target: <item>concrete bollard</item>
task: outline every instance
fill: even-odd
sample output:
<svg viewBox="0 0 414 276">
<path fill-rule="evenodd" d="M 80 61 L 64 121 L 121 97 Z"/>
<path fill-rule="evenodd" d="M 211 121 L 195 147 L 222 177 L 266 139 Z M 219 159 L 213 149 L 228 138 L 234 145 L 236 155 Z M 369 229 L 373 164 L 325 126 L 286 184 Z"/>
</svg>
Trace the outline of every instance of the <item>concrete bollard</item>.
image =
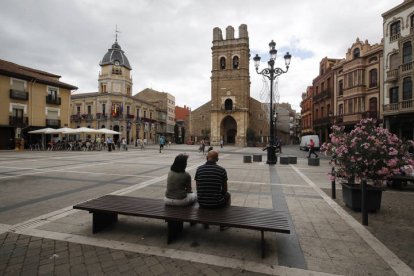
<svg viewBox="0 0 414 276">
<path fill-rule="evenodd" d="M 262 162 L 262 155 L 253 155 L 253 162 Z"/>
<path fill-rule="evenodd" d="M 289 156 L 289 164 L 297 164 L 297 157 L 295 156 Z"/>
<path fill-rule="evenodd" d="M 280 156 L 280 164 L 284 164 L 285 165 L 289 164 L 289 156 Z"/>
<path fill-rule="evenodd" d="M 247 155 L 243 156 L 243 162 L 246 163 L 251 163 L 252 161 L 252 156 L 250 155 Z"/>
<path fill-rule="evenodd" d="M 318 158 L 314 158 L 310 157 L 312 158 L 308 158 L 308 165 L 311 166 L 319 166 L 320 164 L 320 159 Z"/>
</svg>

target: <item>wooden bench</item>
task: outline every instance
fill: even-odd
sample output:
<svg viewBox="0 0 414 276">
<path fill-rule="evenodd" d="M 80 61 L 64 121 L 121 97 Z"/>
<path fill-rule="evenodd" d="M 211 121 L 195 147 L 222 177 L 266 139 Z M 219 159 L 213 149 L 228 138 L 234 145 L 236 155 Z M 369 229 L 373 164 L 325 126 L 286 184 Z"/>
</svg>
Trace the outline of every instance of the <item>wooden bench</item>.
<svg viewBox="0 0 414 276">
<path fill-rule="evenodd" d="M 268 209 L 246 207 L 232 206 L 220 209 L 210 209 L 198 208 L 198 205 L 181 207 L 179 206 L 165 206 L 163 199 L 154 199 L 112 195 L 107 195 L 102 197 L 90 200 L 73 206 L 73 208 L 88 211 L 93 214 L 92 232 L 95 233 L 110 225 L 118 221 L 118 214 L 123 215 L 161 219 L 167 221 L 167 243 L 171 242 L 183 231 L 183 222 L 198 223 L 236 228 L 248 229 L 261 231 L 261 250 L 262 258 L 264 258 L 265 250 L 264 231 L 284 233 L 289 234 L 290 230 L 287 214 L 285 212 Z"/>
</svg>

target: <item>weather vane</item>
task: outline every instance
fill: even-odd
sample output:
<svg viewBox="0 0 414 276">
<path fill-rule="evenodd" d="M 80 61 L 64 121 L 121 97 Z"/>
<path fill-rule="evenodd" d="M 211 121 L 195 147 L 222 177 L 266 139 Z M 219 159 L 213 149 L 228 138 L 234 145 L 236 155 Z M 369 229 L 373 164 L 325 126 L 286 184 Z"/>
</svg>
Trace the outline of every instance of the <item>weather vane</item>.
<svg viewBox="0 0 414 276">
<path fill-rule="evenodd" d="M 118 33 L 120 33 L 120 31 L 118 31 L 117 26 L 117 25 L 116 23 L 115 37 L 116 35 L 116 41 L 117 43 Z"/>
</svg>

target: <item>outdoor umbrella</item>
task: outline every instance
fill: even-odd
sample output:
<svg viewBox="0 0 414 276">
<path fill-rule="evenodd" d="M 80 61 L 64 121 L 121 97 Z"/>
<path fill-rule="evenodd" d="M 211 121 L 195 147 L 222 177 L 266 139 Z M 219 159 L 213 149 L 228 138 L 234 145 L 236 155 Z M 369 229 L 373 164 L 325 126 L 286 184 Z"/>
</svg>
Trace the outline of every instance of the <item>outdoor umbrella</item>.
<svg viewBox="0 0 414 276">
<path fill-rule="evenodd" d="M 98 133 L 105 134 L 122 134 L 119 132 L 115 131 L 104 128 L 103 128 L 96 130 L 100 132 Z"/>
<path fill-rule="evenodd" d="M 40 129 L 27 132 L 30 134 L 44 134 L 48 131 L 53 131 L 56 129 L 50 128 L 42 128 L 44 129 Z"/>
</svg>

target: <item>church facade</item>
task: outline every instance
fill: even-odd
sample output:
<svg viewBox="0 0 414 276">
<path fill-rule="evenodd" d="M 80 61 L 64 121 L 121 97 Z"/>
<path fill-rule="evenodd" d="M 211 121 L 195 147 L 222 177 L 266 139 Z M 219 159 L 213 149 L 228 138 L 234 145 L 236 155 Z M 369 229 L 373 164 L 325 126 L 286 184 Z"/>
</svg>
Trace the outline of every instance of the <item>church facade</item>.
<svg viewBox="0 0 414 276">
<path fill-rule="evenodd" d="M 203 139 L 209 140 L 212 145 L 219 145 L 221 140 L 226 144 L 230 144 L 238 146 L 247 146 L 247 133 L 253 133 L 259 143 L 263 144 L 267 143 L 269 130 L 268 118 L 268 114 L 263 104 L 250 96 L 250 84 L 249 61 L 250 57 L 249 40 L 247 25 L 243 24 L 238 27 L 239 36 L 235 38 L 235 29 L 231 26 L 226 27 L 226 35 L 224 39 L 221 29 L 216 27 L 213 31 L 212 62 L 211 89 L 211 100 L 190 113 L 189 119 L 191 137 L 196 143 Z"/>
</svg>

